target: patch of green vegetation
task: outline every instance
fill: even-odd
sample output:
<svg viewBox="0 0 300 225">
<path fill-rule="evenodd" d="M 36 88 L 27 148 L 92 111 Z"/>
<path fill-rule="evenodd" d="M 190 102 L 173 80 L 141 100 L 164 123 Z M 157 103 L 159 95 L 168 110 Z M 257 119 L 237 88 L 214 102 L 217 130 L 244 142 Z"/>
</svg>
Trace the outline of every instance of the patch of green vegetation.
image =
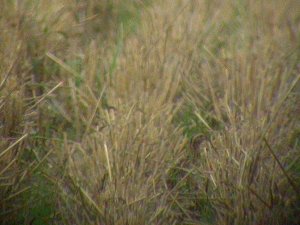
<svg viewBox="0 0 300 225">
<path fill-rule="evenodd" d="M 55 218 L 56 209 L 55 202 L 55 194 L 53 185 L 50 182 L 49 183 L 41 172 L 37 172 L 32 175 L 32 180 L 31 184 L 29 191 L 25 192 L 22 197 L 24 204 L 24 208 L 20 213 L 16 224 L 24 224 L 41 225 L 50 224 Z"/>
<path fill-rule="evenodd" d="M 177 114 L 174 120 L 174 122 L 178 124 L 183 127 L 184 131 L 184 133 L 187 137 L 189 139 L 198 134 L 208 133 L 208 131 L 204 124 L 200 121 L 194 113 L 194 110 L 192 106 L 190 105 L 186 105 L 188 106 L 183 107 L 181 111 Z"/>
<path fill-rule="evenodd" d="M 174 123 L 179 124 L 184 129 L 184 133 L 188 139 L 192 139 L 194 136 L 199 135 L 201 134 L 205 136 L 209 136 L 212 130 L 217 129 L 223 128 L 222 127 L 222 125 L 213 117 L 207 113 L 203 112 L 198 112 L 199 110 L 196 112 L 194 107 L 190 104 L 188 104 L 182 107 L 182 108 L 175 117 L 174 119 Z M 199 114 L 203 119 L 205 121 L 200 121 Z M 208 126 L 212 129 L 211 131 L 208 127 Z"/>
<path fill-rule="evenodd" d="M 208 198 L 206 196 L 200 197 L 202 196 L 198 196 L 193 207 L 192 206 L 191 211 L 195 212 L 198 214 L 199 218 L 200 221 L 205 224 L 215 224 L 215 210 L 212 205 Z"/>
<path fill-rule="evenodd" d="M 177 191 L 181 195 L 179 204 L 185 205 L 185 207 L 189 210 L 193 220 L 200 221 L 204 224 L 213 224 L 215 220 L 215 210 L 212 205 L 207 196 L 200 190 L 199 185 L 201 186 L 205 182 L 204 178 L 200 177 L 198 173 L 193 173 L 193 168 L 196 164 L 201 163 L 202 158 L 196 158 L 192 151 L 187 151 L 187 162 L 180 166 L 170 171 L 168 179 L 168 184 L 171 189 L 176 187 Z M 212 131 L 222 129 L 222 124 L 211 115 L 206 112 L 210 112 L 211 105 L 209 104 L 205 105 L 206 111 L 200 110 L 191 104 L 186 103 L 175 117 L 173 122 L 180 125 L 183 129 L 184 135 L 192 142 L 195 137 L 200 136 L 210 137 Z M 186 148 L 190 150 L 190 146 Z M 178 206 L 174 205 L 175 209 Z"/>
<path fill-rule="evenodd" d="M 71 69 L 77 73 L 73 74 L 74 76 L 74 80 L 76 87 L 80 87 L 83 83 L 84 81 L 83 72 L 82 74 L 83 68 L 83 60 L 79 58 L 78 58 L 71 60 L 67 62 L 67 65 L 69 65 Z"/>
<path fill-rule="evenodd" d="M 109 78 L 111 79 L 113 78 L 113 74 L 115 71 L 117 67 L 117 65 L 118 59 L 121 53 L 123 48 L 124 36 L 124 30 L 122 23 L 120 26 L 117 42 L 116 49 L 110 66 L 109 71 Z"/>
<path fill-rule="evenodd" d="M 125 33 L 132 33 L 136 31 L 138 27 L 140 19 L 140 8 L 136 5 L 133 6 L 132 9 L 128 7 L 128 3 L 127 5 L 125 1 L 124 3 L 121 4 L 119 13 L 118 14 L 118 22 L 119 24 L 123 24 L 125 31 Z"/>
<path fill-rule="evenodd" d="M 192 173 L 192 169 L 175 167 L 169 172 L 167 182 L 169 189 L 171 190 L 176 189 L 174 190 L 181 196 L 177 198 L 180 199 L 179 205 L 174 203 L 173 208 L 175 210 L 182 210 L 178 206 L 182 204 L 190 211 L 190 213 L 194 220 L 198 220 L 205 224 L 213 224 L 215 219 L 214 214 L 214 208 L 209 200 L 206 195 L 202 194 L 198 186 L 201 182 L 196 176 L 196 174 Z"/>
</svg>

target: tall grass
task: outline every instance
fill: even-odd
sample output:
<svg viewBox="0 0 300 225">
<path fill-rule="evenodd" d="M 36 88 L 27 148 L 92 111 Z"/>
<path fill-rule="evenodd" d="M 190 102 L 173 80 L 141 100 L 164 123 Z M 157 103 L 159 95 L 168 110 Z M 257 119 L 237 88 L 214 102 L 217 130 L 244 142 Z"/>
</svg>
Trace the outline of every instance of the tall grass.
<svg viewBox="0 0 300 225">
<path fill-rule="evenodd" d="M 298 224 L 300 183 L 299 178 L 299 46 L 299 4 L 297 0 L 278 1 L 203 1 L 174 0 L 130 1 L 75 1 L 71 0 L 49 1 L 4 1 L 0 10 L 0 28 L 2 32 L 0 46 L 0 147 L 0 224 Z"/>
</svg>

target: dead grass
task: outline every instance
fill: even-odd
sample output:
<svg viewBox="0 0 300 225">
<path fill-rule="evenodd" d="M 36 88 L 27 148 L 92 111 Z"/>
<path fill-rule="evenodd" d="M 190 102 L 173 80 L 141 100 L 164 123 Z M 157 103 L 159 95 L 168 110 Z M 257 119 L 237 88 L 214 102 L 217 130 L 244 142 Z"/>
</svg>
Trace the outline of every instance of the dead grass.
<svg viewBox="0 0 300 225">
<path fill-rule="evenodd" d="M 0 27 L 2 31 L 0 46 L 0 132 L 1 136 L 0 167 L 0 192 L 1 224 L 251 224 L 298 224 L 299 202 L 299 76 L 299 4 L 296 0 L 280 1 L 182 1 L 178 0 L 154 1 L 71 1 L 26 1 L 5 1 L 0 11 Z"/>
</svg>

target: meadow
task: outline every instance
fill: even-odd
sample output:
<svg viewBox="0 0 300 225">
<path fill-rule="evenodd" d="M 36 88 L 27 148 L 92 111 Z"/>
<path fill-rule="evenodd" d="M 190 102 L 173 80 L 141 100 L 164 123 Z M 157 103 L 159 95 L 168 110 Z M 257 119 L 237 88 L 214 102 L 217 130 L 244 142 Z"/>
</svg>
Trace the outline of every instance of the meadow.
<svg viewBox="0 0 300 225">
<path fill-rule="evenodd" d="M 58 0 L 0 0 L 0 225 L 43 225 L 47 224 L 68 225 L 193 225 L 293 225 L 300 224 L 300 0 Z"/>
</svg>

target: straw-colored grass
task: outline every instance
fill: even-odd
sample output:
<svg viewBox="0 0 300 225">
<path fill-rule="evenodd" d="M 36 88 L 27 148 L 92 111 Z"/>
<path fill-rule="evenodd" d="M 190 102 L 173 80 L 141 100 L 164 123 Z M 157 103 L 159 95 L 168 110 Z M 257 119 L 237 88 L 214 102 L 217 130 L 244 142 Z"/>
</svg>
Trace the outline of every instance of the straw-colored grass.
<svg viewBox="0 0 300 225">
<path fill-rule="evenodd" d="M 123 224 L 279 224 L 299 224 L 300 202 L 299 84 L 300 72 L 299 2 L 295 0 L 252 1 L 158 0 L 99 0 L 78 1 L 68 0 L 9 1 L 3 0 L 0 11 L 0 224 Z"/>
</svg>

